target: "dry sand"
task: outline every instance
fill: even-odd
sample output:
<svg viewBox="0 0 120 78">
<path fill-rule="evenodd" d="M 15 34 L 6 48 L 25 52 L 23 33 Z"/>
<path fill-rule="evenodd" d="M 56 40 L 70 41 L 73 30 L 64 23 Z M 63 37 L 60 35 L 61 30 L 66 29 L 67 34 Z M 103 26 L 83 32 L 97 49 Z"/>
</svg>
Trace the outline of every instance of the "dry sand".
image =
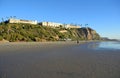
<svg viewBox="0 0 120 78">
<path fill-rule="evenodd" d="M 14 42 L 16 43 L 4 43 L 0 44 L 0 78 L 120 78 L 120 50 L 98 50 L 90 48 L 98 46 L 95 44 L 98 42 L 91 42 L 83 44 L 78 44 L 75 42 L 51 42 L 39 43 L 33 42 L 25 43 L 27 42 L 18 43 Z"/>
</svg>

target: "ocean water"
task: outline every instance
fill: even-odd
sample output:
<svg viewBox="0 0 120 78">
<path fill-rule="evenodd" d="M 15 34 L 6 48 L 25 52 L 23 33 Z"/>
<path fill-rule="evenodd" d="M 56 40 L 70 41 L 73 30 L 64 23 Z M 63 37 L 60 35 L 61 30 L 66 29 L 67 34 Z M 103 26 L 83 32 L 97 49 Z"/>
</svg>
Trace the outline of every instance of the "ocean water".
<svg viewBox="0 0 120 78">
<path fill-rule="evenodd" d="M 102 42 L 98 43 L 97 48 L 98 49 L 107 49 L 112 50 L 110 49 L 115 50 L 120 49 L 120 42 L 116 41 L 111 41 L 107 42 Z"/>
</svg>

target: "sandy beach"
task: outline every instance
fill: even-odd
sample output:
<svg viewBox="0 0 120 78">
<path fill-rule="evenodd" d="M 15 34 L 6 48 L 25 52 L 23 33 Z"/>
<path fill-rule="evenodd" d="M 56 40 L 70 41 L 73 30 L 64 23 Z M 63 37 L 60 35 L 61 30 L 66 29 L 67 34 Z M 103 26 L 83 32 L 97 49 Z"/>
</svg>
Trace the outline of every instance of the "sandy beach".
<svg viewBox="0 0 120 78">
<path fill-rule="evenodd" d="M 14 43 L 0 43 L 0 78 L 120 78 L 120 50 L 108 50 L 94 49 L 99 45 L 96 45 L 100 42 L 86 42 L 88 43 L 81 42 L 78 44 L 75 42 L 42 42 L 44 43 L 36 42 L 20 42 L 22 43 L 16 42 L 12 42 Z"/>
</svg>

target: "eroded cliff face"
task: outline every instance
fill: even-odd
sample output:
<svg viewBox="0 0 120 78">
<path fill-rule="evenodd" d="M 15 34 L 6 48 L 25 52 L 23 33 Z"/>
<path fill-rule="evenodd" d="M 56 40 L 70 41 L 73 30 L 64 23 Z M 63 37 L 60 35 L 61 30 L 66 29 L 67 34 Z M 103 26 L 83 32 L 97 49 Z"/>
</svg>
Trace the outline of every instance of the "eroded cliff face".
<svg viewBox="0 0 120 78">
<path fill-rule="evenodd" d="M 100 35 L 94 30 L 88 27 L 83 27 L 85 28 L 81 28 L 76 30 L 77 32 L 78 37 L 84 40 L 99 40 L 100 39 Z"/>
</svg>

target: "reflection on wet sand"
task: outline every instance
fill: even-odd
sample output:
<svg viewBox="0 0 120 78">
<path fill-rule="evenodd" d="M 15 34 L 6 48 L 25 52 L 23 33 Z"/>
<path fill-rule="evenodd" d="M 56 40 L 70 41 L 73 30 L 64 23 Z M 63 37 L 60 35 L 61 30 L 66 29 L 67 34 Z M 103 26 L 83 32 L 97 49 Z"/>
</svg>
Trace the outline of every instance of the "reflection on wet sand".
<svg viewBox="0 0 120 78">
<path fill-rule="evenodd" d="M 120 78 L 120 50 L 95 50 L 89 47 L 91 46 L 95 47 L 96 45 L 97 47 L 99 42 L 93 42 L 82 44 L 70 43 L 66 42 L 68 43 L 24 43 L 18 44 L 14 43 L 10 44 L 0 44 L 0 78 Z"/>
</svg>

